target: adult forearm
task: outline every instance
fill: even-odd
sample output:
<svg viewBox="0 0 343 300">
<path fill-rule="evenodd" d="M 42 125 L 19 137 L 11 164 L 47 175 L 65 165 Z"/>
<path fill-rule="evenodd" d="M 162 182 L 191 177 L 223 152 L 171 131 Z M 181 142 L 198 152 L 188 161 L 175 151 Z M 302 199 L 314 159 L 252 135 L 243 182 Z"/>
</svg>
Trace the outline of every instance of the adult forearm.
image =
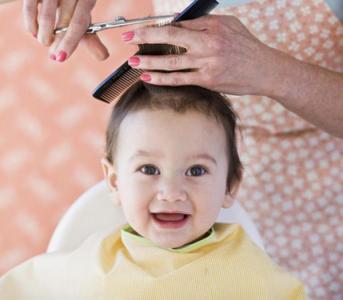
<svg viewBox="0 0 343 300">
<path fill-rule="evenodd" d="M 277 55 L 283 59 L 277 59 L 279 62 L 270 91 L 268 95 L 290 110 L 309 122 L 335 136 L 343 138 L 343 74 L 335 72 L 329 70 L 315 65 L 302 62 L 278 51 Z"/>
</svg>

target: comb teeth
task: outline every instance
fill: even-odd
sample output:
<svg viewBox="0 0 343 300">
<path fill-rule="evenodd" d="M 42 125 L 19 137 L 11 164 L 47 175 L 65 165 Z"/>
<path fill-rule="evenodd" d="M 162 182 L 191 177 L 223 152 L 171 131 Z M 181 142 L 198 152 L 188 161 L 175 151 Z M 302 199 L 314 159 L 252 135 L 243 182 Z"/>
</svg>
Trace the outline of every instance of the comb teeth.
<svg viewBox="0 0 343 300">
<path fill-rule="evenodd" d="M 113 73 L 109 76 L 98 86 L 93 94 L 94 97 L 107 103 L 111 103 L 119 97 L 131 86 L 140 80 L 140 75 L 144 72 L 140 69 L 134 69 L 126 62 L 121 66 Z M 186 52 L 185 48 L 167 44 L 143 44 L 139 46 L 139 51 L 135 54 L 165 55 L 172 54 L 181 54 Z"/>
<path fill-rule="evenodd" d="M 122 94 L 131 86 L 135 83 L 139 81 L 140 76 L 143 72 L 142 70 L 136 69 L 132 69 L 131 67 L 131 69 L 127 71 L 123 74 L 117 78 L 113 78 L 113 83 L 106 89 L 102 92 L 98 99 L 102 100 L 108 103 L 110 103 L 120 96 Z"/>
<path fill-rule="evenodd" d="M 139 77 L 143 72 L 143 70 L 131 68 L 128 64 L 128 61 L 121 66 L 114 72 L 103 81 L 96 89 L 93 94 L 93 97 L 107 103 L 111 103 L 123 94 L 128 88 L 134 84 L 139 81 Z M 135 54 L 153 54 L 157 55 L 166 54 L 180 54 L 186 52 L 186 49 L 177 46 L 164 44 L 140 44 L 139 47 L 139 51 Z M 172 22 L 168 21 L 167 22 L 149 25 L 147 27 L 160 27 L 168 25 Z"/>
</svg>

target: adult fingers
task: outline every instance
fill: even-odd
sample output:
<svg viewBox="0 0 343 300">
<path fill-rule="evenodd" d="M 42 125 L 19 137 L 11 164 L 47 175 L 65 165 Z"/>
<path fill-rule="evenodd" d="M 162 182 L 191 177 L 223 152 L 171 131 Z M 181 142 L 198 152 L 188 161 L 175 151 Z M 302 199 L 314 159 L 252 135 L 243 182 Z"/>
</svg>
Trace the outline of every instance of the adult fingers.
<svg viewBox="0 0 343 300">
<path fill-rule="evenodd" d="M 42 1 L 39 14 L 38 23 L 39 24 L 38 31 L 38 39 L 43 45 L 48 46 L 50 45 L 53 39 L 53 33 L 55 26 L 56 15 L 57 11 L 57 7 L 58 1 L 56 0 L 51 0 L 47 1 Z"/>
<path fill-rule="evenodd" d="M 58 16 L 57 20 L 56 25 L 57 28 L 64 27 L 68 27 L 71 20 L 74 14 L 75 9 L 77 2 L 77 0 L 60 0 L 58 12 Z"/>
<path fill-rule="evenodd" d="M 82 39 L 81 38 L 81 43 L 85 45 L 86 47 L 95 58 L 99 60 L 105 60 L 109 55 L 109 53 L 107 49 L 101 41 L 97 34 L 93 34 L 95 35 L 84 35 Z"/>
<path fill-rule="evenodd" d="M 182 21 L 173 23 L 174 24 L 177 26 L 187 29 L 193 30 L 200 31 L 208 29 L 216 16 L 212 15 L 207 15 L 209 16 L 203 16 L 195 19 Z"/>
<path fill-rule="evenodd" d="M 230 31 L 234 32 L 238 32 L 243 34 L 245 27 L 238 18 L 232 15 L 208 15 L 196 19 L 183 21 L 178 24 L 181 28 L 198 31 L 202 31 L 206 30 L 212 34 L 217 34 L 222 33 L 224 28 L 226 27 L 230 28 Z"/>
<path fill-rule="evenodd" d="M 56 24 L 56 28 L 59 28 L 68 27 L 74 13 L 77 0 L 61 0 L 58 9 L 57 19 Z M 64 37 L 66 33 L 59 33 L 54 36 L 54 40 L 52 44 L 49 49 L 49 53 L 50 57 L 54 60 L 56 60 L 56 50 L 59 44 Z"/>
<path fill-rule="evenodd" d="M 186 54 L 181 55 L 160 55 L 156 56 L 154 55 L 134 56 L 129 59 L 128 62 L 131 67 L 147 70 L 166 70 L 173 71 L 177 70 L 194 69 L 200 67 L 200 62 L 193 57 Z"/>
<path fill-rule="evenodd" d="M 23 0 L 23 14 L 24 22 L 26 29 L 30 32 L 35 36 L 37 35 L 38 27 L 37 19 L 38 9 L 38 0 Z"/>
<path fill-rule="evenodd" d="M 169 26 L 157 27 L 145 27 L 136 29 L 133 31 L 123 33 L 122 37 L 124 41 L 134 44 L 142 44 L 146 43 L 150 44 L 165 43 L 184 47 L 189 51 L 196 51 L 200 47 L 195 47 L 195 45 L 203 45 L 203 33 L 175 26 L 167 25 Z"/>
<path fill-rule="evenodd" d="M 91 34 L 93 35 L 84 35 L 81 40 L 80 44 L 84 45 L 95 58 L 99 60 L 104 60 L 109 57 L 109 53 L 107 49 L 96 34 Z M 56 60 L 60 62 L 62 62 L 67 58 L 63 51 L 57 51 L 58 46 L 62 39 L 64 34 L 62 33 L 57 36 L 54 41 L 49 50 L 49 55 L 52 60 Z"/>
<path fill-rule="evenodd" d="M 175 72 L 167 73 L 157 72 L 153 72 L 143 73 L 140 78 L 144 81 L 152 84 L 161 85 L 171 86 L 192 85 L 199 85 L 199 78 L 200 74 L 196 71 L 193 71 L 189 72 Z"/>
<path fill-rule="evenodd" d="M 61 39 L 56 48 L 55 53 L 58 61 L 64 61 L 68 57 L 70 57 L 73 52 L 78 45 L 80 41 L 85 33 L 91 21 L 91 11 L 95 4 L 95 0 L 85 0 L 76 2 L 76 7 L 66 33 Z M 62 59 L 58 59 L 59 57 Z"/>
</svg>

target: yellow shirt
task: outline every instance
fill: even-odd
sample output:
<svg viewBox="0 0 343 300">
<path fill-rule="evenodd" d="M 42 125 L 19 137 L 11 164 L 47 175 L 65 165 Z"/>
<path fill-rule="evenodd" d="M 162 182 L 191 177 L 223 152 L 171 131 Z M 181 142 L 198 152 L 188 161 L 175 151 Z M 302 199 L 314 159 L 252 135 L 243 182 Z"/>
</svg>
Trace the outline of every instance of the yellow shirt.
<svg viewBox="0 0 343 300">
<path fill-rule="evenodd" d="M 33 258 L 10 271 L 0 279 L 0 300 L 7 300 L 96 300 L 100 299 L 109 300 L 147 300 L 204 299 L 281 300 L 306 299 L 303 286 L 299 281 L 273 263 L 270 258 L 251 241 L 240 226 L 235 224 L 222 224 L 216 223 L 209 234 L 201 240 L 177 249 L 166 249 L 158 247 L 144 238 L 139 236 L 128 226 L 111 233 L 103 232 L 92 235 L 77 249 L 72 252 L 45 254 Z"/>
</svg>

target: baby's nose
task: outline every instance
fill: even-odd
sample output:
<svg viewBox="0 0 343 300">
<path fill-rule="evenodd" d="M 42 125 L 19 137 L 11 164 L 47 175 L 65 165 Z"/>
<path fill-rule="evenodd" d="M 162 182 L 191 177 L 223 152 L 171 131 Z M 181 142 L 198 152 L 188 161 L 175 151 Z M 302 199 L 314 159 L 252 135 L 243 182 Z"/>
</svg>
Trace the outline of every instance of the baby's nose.
<svg viewBox="0 0 343 300">
<path fill-rule="evenodd" d="M 184 188 L 184 183 L 183 185 L 182 180 L 175 178 L 171 178 L 169 179 L 165 179 L 160 183 L 158 193 L 157 195 L 157 199 L 160 200 L 172 202 L 177 201 L 185 201 L 187 198 L 187 194 Z"/>
</svg>

